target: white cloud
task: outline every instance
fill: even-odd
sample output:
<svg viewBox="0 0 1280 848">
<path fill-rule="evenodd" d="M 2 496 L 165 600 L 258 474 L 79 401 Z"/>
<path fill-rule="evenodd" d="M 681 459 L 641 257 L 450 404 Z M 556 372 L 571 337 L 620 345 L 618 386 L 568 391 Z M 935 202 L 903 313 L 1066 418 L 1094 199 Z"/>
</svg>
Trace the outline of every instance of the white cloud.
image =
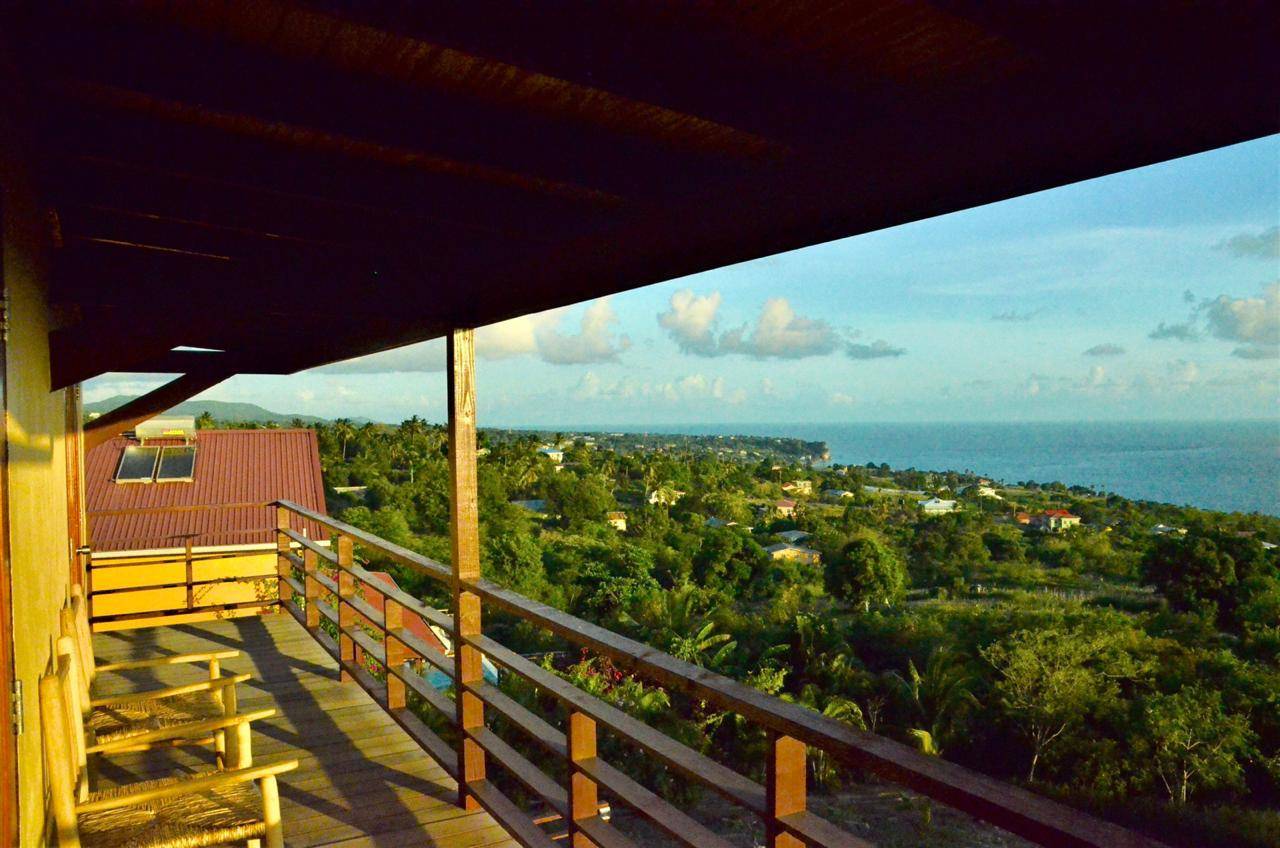
<svg viewBox="0 0 1280 848">
<path fill-rule="evenodd" d="M 714 356 L 718 352 L 714 329 L 715 319 L 722 300 L 721 294 L 717 291 L 705 296 L 698 296 L 689 288 L 672 293 L 669 309 L 658 315 L 658 322 L 668 333 L 683 352 L 703 356 Z"/>
<path fill-rule="evenodd" d="M 556 364 L 583 364 L 616 361 L 620 353 L 629 348 L 632 343 L 626 335 L 615 336 L 611 326 L 619 321 L 607 298 L 601 298 L 588 306 L 582 317 L 578 334 L 563 333 L 556 326 L 543 328 L 535 333 L 539 354 L 544 361 Z"/>
<path fill-rule="evenodd" d="M 478 357 L 487 360 L 501 360 L 530 354 L 552 364 L 589 364 L 617 360 L 619 354 L 630 347 L 631 341 L 624 335 L 616 337 L 611 328 L 618 319 L 606 297 L 587 305 L 576 333 L 560 330 L 569 309 L 561 308 L 519 317 L 476 329 L 476 351 Z M 317 368 L 316 373 L 341 374 L 374 374 L 443 372 L 446 364 L 444 340 L 434 339 Z"/>
<path fill-rule="evenodd" d="M 1031 397 L 1035 397 L 1039 395 L 1041 391 L 1041 385 L 1039 380 L 1034 377 L 1028 379 L 1025 388 L 1026 394 Z"/>
<path fill-rule="evenodd" d="M 592 371 L 587 371 L 571 390 L 571 395 L 578 400 L 603 400 L 612 401 L 637 399 L 649 402 L 676 403 L 714 401 L 736 405 L 746 401 L 746 392 L 742 389 L 729 389 L 721 377 L 710 378 L 700 373 L 689 374 L 671 381 L 643 381 L 630 377 L 623 377 L 608 384 Z"/>
<path fill-rule="evenodd" d="M 798 316 L 785 298 L 771 298 L 765 303 L 754 327 L 749 330 L 745 327 L 726 332 L 719 342 L 723 351 L 741 353 L 760 359 L 772 358 L 793 359 L 829 354 L 836 349 L 838 338 L 836 331 L 826 321 Z"/>
<path fill-rule="evenodd" d="M 1117 356 L 1125 353 L 1125 348 L 1115 343 L 1103 343 L 1090 347 L 1082 353 L 1087 356 Z"/>
<path fill-rule="evenodd" d="M 1208 335 L 1221 340 L 1242 343 L 1231 352 L 1236 357 L 1248 359 L 1270 359 L 1280 355 L 1280 281 L 1264 287 L 1261 296 L 1235 298 L 1224 295 L 1203 302 L 1194 309 L 1186 322 L 1174 324 L 1162 323 L 1148 335 L 1153 339 L 1174 339 L 1182 341 L 1197 341 Z"/>
<path fill-rule="evenodd" d="M 763 397 L 772 398 L 777 397 L 778 395 L 774 382 L 769 378 L 765 377 L 760 379 L 760 393 Z"/>
<path fill-rule="evenodd" d="M 1243 343 L 1246 347 L 1234 353 L 1245 358 L 1265 358 L 1266 349 L 1280 348 L 1280 281 L 1265 287 L 1261 297 L 1251 298 L 1230 298 L 1224 295 L 1202 306 L 1209 332 L 1216 338 Z M 1253 348 L 1261 348 L 1262 352 L 1254 352 Z"/>
<path fill-rule="evenodd" d="M 847 393 L 837 392 L 831 395 L 829 399 L 831 404 L 839 406 L 853 406 L 855 403 L 855 398 Z"/>
<path fill-rule="evenodd" d="M 1179 359 L 1167 363 L 1166 368 L 1170 382 L 1175 388 L 1186 390 L 1199 379 L 1200 371 L 1198 365 L 1194 362 L 1183 359 Z"/>
<path fill-rule="evenodd" d="M 1100 365 L 1095 365 L 1090 369 L 1088 381 L 1090 385 L 1095 387 L 1103 385 L 1106 381 L 1106 369 Z"/>
</svg>

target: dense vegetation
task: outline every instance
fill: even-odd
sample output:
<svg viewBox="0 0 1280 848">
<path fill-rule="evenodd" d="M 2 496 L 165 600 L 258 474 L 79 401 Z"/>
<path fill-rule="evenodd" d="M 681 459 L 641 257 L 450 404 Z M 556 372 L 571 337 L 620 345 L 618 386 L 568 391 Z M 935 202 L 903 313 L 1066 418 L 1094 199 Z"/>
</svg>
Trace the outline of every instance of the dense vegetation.
<svg viewBox="0 0 1280 848">
<path fill-rule="evenodd" d="M 1277 558 L 1280 520 L 1268 516 L 1227 514 L 1134 501 L 1059 484 L 993 485 L 999 497 L 981 496 L 973 476 L 872 466 L 815 468 L 771 458 L 737 462 L 698 440 L 624 453 L 579 439 L 551 439 L 564 449 L 562 468 L 538 450 L 547 443 L 510 433 L 491 439 L 483 433 L 479 473 L 483 570 L 493 581 L 830 716 L 1105 814 L 1176 844 L 1280 845 L 1280 570 Z M 333 513 L 351 523 L 440 560 L 448 560 L 447 447 L 443 432 L 416 419 L 395 428 L 321 424 L 318 434 Z M 731 717 L 647 687 L 590 655 L 554 661 L 556 669 L 680 739 L 748 770 L 761 761 L 762 735 Z M 764 549 L 790 528 L 813 534 L 801 543 L 821 553 L 821 564 L 773 558 Z M 517 623 L 493 620 L 498 638 L 529 654 L 565 647 Z M 1054 533 L 1020 523 L 1016 515 L 1062 508 L 1083 519 L 1083 525 Z M 812 483 L 794 518 L 778 518 L 771 507 L 794 479 Z M 814 758 L 814 782 L 833 792 L 853 778 Z M 924 516 L 917 491 L 958 500 L 958 512 Z M 429 596 L 435 587 L 400 573 L 405 588 Z M 607 512 L 626 513 L 625 532 L 606 523 Z M 545 500 L 537 514 L 513 500 Z M 653 491 L 674 504 L 649 504 Z M 368 487 L 343 496 L 332 487 Z"/>
</svg>

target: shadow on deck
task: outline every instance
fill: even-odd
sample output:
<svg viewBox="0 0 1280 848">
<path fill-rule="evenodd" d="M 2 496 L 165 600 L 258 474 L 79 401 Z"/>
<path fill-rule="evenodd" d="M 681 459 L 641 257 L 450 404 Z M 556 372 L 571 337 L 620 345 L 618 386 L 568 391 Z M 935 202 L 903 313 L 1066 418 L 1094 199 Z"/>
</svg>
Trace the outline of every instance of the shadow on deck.
<svg viewBox="0 0 1280 848">
<path fill-rule="evenodd" d="M 250 673 L 253 679 L 239 687 L 241 711 L 275 706 L 278 713 L 272 720 L 254 723 L 253 753 L 257 762 L 298 758 L 299 769 L 281 777 L 280 792 L 288 846 L 435 846 L 439 848 L 514 847 L 517 843 L 485 813 L 468 813 L 455 806 L 456 784 L 358 685 L 339 683 L 336 664 L 292 617 L 278 614 L 261 617 L 97 634 L 94 638 L 95 653 L 104 662 L 224 648 L 239 648 L 241 656 L 222 665 L 226 673 Z M 211 767 L 213 757 L 204 749 L 181 749 L 120 758 L 102 764 L 98 776 L 103 787 L 178 771 Z M 205 674 L 200 667 L 174 667 L 122 675 L 104 675 L 97 686 L 105 693 L 189 682 Z"/>
</svg>

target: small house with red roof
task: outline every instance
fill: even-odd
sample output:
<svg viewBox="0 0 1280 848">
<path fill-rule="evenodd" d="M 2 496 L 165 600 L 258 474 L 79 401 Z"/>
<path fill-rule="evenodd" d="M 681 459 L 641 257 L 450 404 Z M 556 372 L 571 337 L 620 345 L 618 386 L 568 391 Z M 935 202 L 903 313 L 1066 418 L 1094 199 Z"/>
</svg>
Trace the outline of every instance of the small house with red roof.
<svg viewBox="0 0 1280 848">
<path fill-rule="evenodd" d="M 1061 532 L 1081 524 L 1081 518 L 1064 509 L 1054 509 L 1046 511 L 1035 516 L 1031 520 L 1031 525 L 1044 532 Z"/>
<path fill-rule="evenodd" d="M 276 598 L 276 510 L 270 502 L 284 498 L 322 516 L 327 511 L 316 433 L 309 429 L 196 429 L 192 417 L 156 418 L 91 450 L 85 457 L 85 500 L 90 539 L 87 572 L 90 611 L 95 631 L 253 615 L 269 612 Z M 327 534 L 319 524 L 295 518 L 291 529 L 327 545 Z"/>
</svg>

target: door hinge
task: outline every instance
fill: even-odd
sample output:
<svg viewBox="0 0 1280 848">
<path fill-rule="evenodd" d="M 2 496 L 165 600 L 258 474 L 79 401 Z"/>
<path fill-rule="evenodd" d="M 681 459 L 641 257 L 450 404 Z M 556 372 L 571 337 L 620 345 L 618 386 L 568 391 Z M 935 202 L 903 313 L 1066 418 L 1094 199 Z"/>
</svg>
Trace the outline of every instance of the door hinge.
<svg viewBox="0 0 1280 848">
<path fill-rule="evenodd" d="M 24 731 L 24 711 L 23 684 L 22 680 L 14 678 L 12 690 L 12 703 L 11 707 L 12 713 L 11 717 L 13 725 L 14 736 L 20 736 Z"/>
</svg>

